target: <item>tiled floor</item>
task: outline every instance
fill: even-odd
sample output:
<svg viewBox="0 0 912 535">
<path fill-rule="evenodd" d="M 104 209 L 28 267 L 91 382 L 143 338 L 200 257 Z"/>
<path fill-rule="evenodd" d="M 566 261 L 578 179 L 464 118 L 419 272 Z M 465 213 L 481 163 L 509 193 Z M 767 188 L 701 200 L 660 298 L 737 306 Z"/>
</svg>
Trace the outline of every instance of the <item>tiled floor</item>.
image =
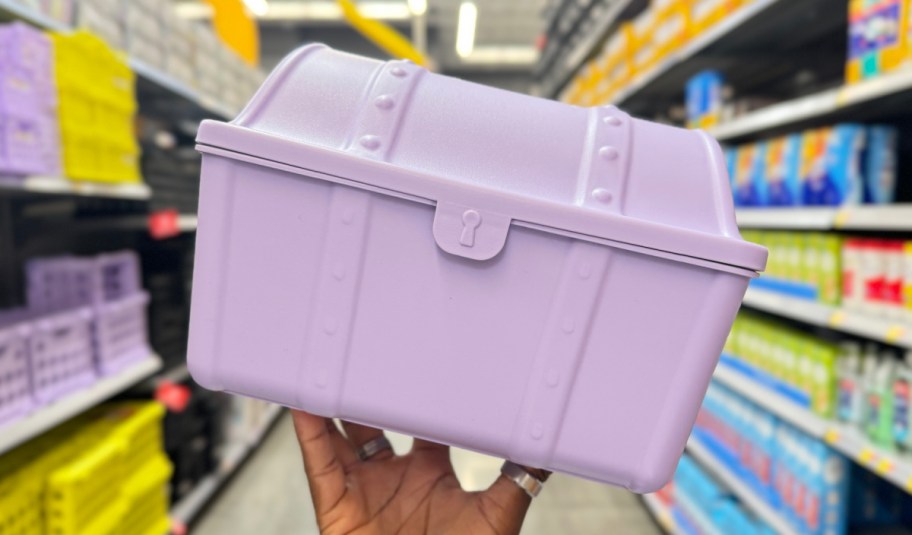
<svg viewBox="0 0 912 535">
<path fill-rule="evenodd" d="M 290 418 L 284 415 L 265 442 L 206 512 L 193 531 L 193 535 L 261 535 L 318 534 Z M 555 474 L 548 482 L 543 492 L 534 502 L 524 524 L 523 535 L 540 535 L 562 533 L 578 535 L 600 535 L 610 533 L 629 535 L 656 535 L 660 533 L 637 497 L 625 491 L 570 477 Z M 453 462 L 463 486 L 470 489 L 484 488 L 496 478 L 501 461 L 462 450 L 452 450 Z M 411 441 L 407 437 L 393 436 L 392 440 L 397 451 L 407 450 Z"/>
</svg>

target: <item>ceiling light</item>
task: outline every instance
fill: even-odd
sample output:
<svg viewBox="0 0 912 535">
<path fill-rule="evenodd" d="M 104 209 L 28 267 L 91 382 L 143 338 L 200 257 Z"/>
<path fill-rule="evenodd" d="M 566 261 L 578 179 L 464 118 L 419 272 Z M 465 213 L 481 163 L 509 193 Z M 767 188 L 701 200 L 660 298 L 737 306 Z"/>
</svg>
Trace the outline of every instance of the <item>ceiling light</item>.
<svg viewBox="0 0 912 535">
<path fill-rule="evenodd" d="M 408 6 L 411 13 L 415 16 L 421 16 L 425 14 L 427 10 L 427 0 L 408 0 Z"/>
<path fill-rule="evenodd" d="M 254 15 L 258 16 L 262 16 L 266 14 L 269 10 L 269 6 L 267 0 L 243 0 L 245 5 Z"/>
<path fill-rule="evenodd" d="M 472 2 L 463 2 L 460 6 L 458 20 L 456 44 L 456 51 L 459 56 L 464 58 L 470 55 L 474 48 L 475 35 L 477 19 L 477 6 Z"/>
</svg>

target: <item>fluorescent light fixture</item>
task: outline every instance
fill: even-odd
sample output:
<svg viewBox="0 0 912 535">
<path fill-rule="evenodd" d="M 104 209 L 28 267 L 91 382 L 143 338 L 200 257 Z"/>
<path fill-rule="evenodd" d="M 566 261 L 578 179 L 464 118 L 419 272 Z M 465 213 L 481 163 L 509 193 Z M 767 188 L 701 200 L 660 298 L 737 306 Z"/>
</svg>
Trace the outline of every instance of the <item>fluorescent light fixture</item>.
<svg viewBox="0 0 912 535">
<path fill-rule="evenodd" d="M 265 12 L 259 13 L 251 9 L 258 19 L 266 21 L 310 22 L 340 22 L 344 21 L 341 9 L 335 1 L 322 0 L 303 2 L 274 2 L 268 3 L 264 0 L 245 0 L 245 4 L 249 2 L 262 4 L 266 6 Z M 412 15 L 408 5 L 404 1 L 383 1 L 359 2 L 358 7 L 361 14 L 368 18 L 386 21 L 405 21 L 410 19 Z M 188 19 L 210 19 L 213 15 L 213 9 L 207 4 L 187 1 L 183 1 L 176 4 L 176 11 L 180 17 Z"/>
<path fill-rule="evenodd" d="M 248 9 L 256 16 L 262 16 L 266 14 L 269 10 L 269 5 L 267 0 L 243 0 L 243 2 Z"/>
<path fill-rule="evenodd" d="M 425 14 L 427 10 L 427 0 L 408 0 L 408 7 L 411 13 L 415 16 L 421 16 Z"/>
<path fill-rule="evenodd" d="M 469 65 L 512 66 L 531 66 L 537 63 L 539 56 L 538 50 L 534 47 L 530 46 L 479 46 L 473 48 L 472 53 L 461 58 L 464 64 Z"/>
<path fill-rule="evenodd" d="M 474 48 L 475 35 L 478 11 L 475 2 L 462 2 L 459 9 L 456 44 L 456 51 L 459 56 L 464 58 L 470 56 Z"/>
</svg>

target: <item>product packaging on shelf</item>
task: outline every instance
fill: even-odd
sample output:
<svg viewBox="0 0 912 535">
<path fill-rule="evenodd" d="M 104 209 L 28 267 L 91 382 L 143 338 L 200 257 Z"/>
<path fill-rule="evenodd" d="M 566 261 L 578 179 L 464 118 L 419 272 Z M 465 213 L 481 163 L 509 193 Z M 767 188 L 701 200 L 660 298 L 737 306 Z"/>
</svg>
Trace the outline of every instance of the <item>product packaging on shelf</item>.
<svg viewBox="0 0 912 535">
<path fill-rule="evenodd" d="M 767 184 L 769 205 L 774 206 L 792 206 L 801 204 L 803 199 L 802 184 L 799 174 L 799 162 L 801 150 L 801 135 L 793 134 L 772 139 L 767 142 L 765 173 L 765 180 Z"/>
<path fill-rule="evenodd" d="M 836 206 L 844 204 L 860 204 L 863 198 L 862 161 L 866 135 L 865 129 L 862 125 L 848 124 L 840 124 L 805 132 L 802 143 L 801 166 L 801 178 L 804 188 L 804 204 Z"/>
<path fill-rule="evenodd" d="M 699 73 L 690 79 L 686 84 L 685 93 L 687 116 L 687 127 L 692 128 L 709 128 L 716 125 L 720 120 L 723 104 L 723 93 L 724 79 L 719 72 L 710 70 Z"/>
<path fill-rule="evenodd" d="M 896 127 L 877 125 L 867 127 L 867 143 L 865 159 L 865 201 L 874 204 L 887 204 L 894 202 L 896 183 L 896 166 L 898 134 Z"/>
<path fill-rule="evenodd" d="M 741 145 L 737 150 L 734 172 L 731 176 L 734 201 L 737 206 L 763 206 L 767 199 L 766 183 L 763 179 L 764 173 L 766 144 L 762 142 Z"/>
<path fill-rule="evenodd" d="M 848 83 L 853 83 L 871 78 L 896 69 L 909 59 L 909 37 L 908 33 L 910 0 L 850 0 L 848 4 L 848 49 L 846 67 L 846 79 Z"/>
<path fill-rule="evenodd" d="M 912 350 L 906 352 L 904 359 L 897 364 L 892 386 L 893 406 L 892 438 L 899 447 L 907 451 L 912 449 Z"/>
</svg>

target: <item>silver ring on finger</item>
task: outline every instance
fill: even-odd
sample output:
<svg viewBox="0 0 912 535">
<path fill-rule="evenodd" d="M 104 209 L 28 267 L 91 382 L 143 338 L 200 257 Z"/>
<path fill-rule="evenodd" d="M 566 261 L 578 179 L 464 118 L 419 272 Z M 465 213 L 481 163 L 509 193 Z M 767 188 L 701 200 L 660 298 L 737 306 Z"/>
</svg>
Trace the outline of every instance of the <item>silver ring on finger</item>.
<svg viewBox="0 0 912 535">
<path fill-rule="evenodd" d="M 510 461 L 505 461 L 501 468 L 501 473 L 513 482 L 525 492 L 529 496 L 533 498 L 537 497 L 543 487 L 544 482 L 529 472 L 523 467 Z"/>
<path fill-rule="evenodd" d="M 384 435 L 379 435 L 360 446 L 357 450 L 357 456 L 362 461 L 366 461 L 377 454 L 383 451 L 392 449 L 391 443 L 389 441 Z"/>
</svg>

